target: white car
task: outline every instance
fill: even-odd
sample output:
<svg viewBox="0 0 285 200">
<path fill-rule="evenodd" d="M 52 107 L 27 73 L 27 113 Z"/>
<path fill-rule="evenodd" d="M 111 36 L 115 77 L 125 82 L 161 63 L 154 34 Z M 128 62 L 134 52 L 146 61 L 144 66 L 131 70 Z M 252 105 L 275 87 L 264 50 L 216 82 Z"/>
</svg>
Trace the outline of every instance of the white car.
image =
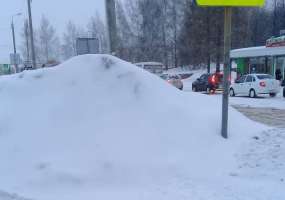
<svg viewBox="0 0 285 200">
<path fill-rule="evenodd" d="M 272 97 L 273 97 L 277 96 L 275 95 L 280 92 L 280 85 L 279 81 L 275 80 L 273 76 L 266 74 L 250 74 L 242 76 L 233 83 L 230 87 L 230 96 L 234 97 L 234 96 L 238 95 L 242 95 L 251 97 L 252 98 L 256 97 L 260 94 L 268 94 Z"/>
</svg>

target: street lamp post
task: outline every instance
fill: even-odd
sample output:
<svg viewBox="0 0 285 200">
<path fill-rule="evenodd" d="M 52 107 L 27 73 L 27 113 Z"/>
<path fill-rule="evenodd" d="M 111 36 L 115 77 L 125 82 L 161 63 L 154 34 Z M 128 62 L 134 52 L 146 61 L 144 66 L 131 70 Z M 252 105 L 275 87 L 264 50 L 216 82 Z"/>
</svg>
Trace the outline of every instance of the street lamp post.
<svg viewBox="0 0 285 200">
<path fill-rule="evenodd" d="M 12 16 L 11 28 L 12 30 L 13 46 L 14 51 L 14 55 L 13 59 L 14 57 L 14 62 L 16 70 L 17 73 L 18 71 L 18 64 L 16 60 L 17 51 L 16 46 L 15 34 L 14 21 L 14 17 L 19 16 L 23 15 L 21 14 L 23 13 L 18 13 Z"/>
</svg>

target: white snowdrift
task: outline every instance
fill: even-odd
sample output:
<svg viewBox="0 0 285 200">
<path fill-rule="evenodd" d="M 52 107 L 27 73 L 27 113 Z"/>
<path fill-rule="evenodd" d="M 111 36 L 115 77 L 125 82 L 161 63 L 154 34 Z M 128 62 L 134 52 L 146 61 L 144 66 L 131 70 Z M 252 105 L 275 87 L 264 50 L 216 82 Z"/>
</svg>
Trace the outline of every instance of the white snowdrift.
<svg viewBox="0 0 285 200">
<path fill-rule="evenodd" d="M 203 95 L 180 92 L 157 77 L 117 58 L 105 55 L 86 55 L 74 58 L 56 68 L 25 72 L 12 76 L 0 78 L 0 190 L 13 193 L 37 200 L 120 199 L 183 199 L 179 188 L 189 187 L 179 185 L 190 179 L 197 185 L 216 190 L 216 180 L 226 180 L 237 165 L 234 155 L 239 151 L 239 147 L 256 133 L 265 128 L 250 121 L 234 110 L 230 110 L 230 141 L 220 138 L 220 121 L 221 101 Z M 208 189 L 185 192 L 193 199 L 206 199 Z M 223 199 L 223 196 L 213 196 L 209 199 Z"/>
</svg>

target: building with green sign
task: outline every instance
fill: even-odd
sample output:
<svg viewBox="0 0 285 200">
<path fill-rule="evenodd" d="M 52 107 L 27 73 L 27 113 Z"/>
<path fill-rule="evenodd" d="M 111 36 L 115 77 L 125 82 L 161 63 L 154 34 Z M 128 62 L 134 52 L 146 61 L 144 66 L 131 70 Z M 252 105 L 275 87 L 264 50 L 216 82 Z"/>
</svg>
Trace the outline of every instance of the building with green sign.
<svg viewBox="0 0 285 200">
<path fill-rule="evenodd" d="M 285 46 L 280 46 L 272 47 L 260 46 L 262 47 L 257 47 L 247 48 L 232 50 L 230 56 L 231 54 L 231 58 L 237 65 L 237 70 L 238 74 L 259 73 L 263 73 L 270 74 L 276 77 L 276 74 L 280 74 L 277 76 L 280 76 L 283 81 L 285 78 Z"/>
<path fill-rule="evenodd" d="M 13 69 L 12 69 L 10 64 L 0 64 L 0 75 L 5 75 L 13 73 Z"/>
</svg>

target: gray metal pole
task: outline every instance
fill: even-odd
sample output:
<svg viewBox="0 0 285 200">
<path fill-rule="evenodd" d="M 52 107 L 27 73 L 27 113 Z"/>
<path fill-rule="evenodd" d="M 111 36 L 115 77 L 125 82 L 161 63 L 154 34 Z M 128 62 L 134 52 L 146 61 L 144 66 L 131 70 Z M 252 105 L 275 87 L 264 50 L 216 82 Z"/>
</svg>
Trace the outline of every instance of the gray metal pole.
<svg viewBox="0 0 285 200">
<path fill-rule="evenodd" d="M 15 33 L 14 26 L 13 17 L 12 20 L 11 26 L 12 30 L 12 34 L 13 40 L 14 56 L 14 62 L 16 62 L 16 60 L 15 60 L 17 52 L 16 48 Z M 18 72 L 18 65 L 19 64 L 15 63 L 16 72 Z"/>
<path fill-rule="evenodd" d="M 25 34 L 26 44 L 27 56 L 26 61 L 30 61 L 30 52 L 29 41 L 29 37 L 28 39 L 29 35 L 29 31 L 28 28 L 29 30 L 28 20 L 25 20 L 24 29 L 25 29 L 25 33 L 23 34 Z"/>
<path fill-rule="evenodd" d="M 228 116 L 229 96 L 229 82 L 228 78 L 230 77 L 231 59 L 230 60 L 231 40 L 231 33 L 232 13 L 232 8 L 230 7 L 225 7 L 225 13 L 224 32 L 224 79 L 223 84 L 224 90 L 223 94 L 222 111 L 222 135 L 226 140 L 228 137 Z"/>
<path fill-rule="evenodd" d="M 109 53 L 112 54 L 116 53 L 117 49 L 117 35 L 116 18 L 116 11 L 115 0 L 105 0 L 107 22 L 109 41 Z"/>
<path fill-rule="evenodd" d="M 33 27 L 32 19 L 31 6 L 31 0 L 27 0 L 28 6 L 29 23 L 30 33 L 31 46 L 32 60 L 33 68 L 35 69 L 37 68 L 36 61 L 35 49 L 34 42 Z"/>
</svg>

